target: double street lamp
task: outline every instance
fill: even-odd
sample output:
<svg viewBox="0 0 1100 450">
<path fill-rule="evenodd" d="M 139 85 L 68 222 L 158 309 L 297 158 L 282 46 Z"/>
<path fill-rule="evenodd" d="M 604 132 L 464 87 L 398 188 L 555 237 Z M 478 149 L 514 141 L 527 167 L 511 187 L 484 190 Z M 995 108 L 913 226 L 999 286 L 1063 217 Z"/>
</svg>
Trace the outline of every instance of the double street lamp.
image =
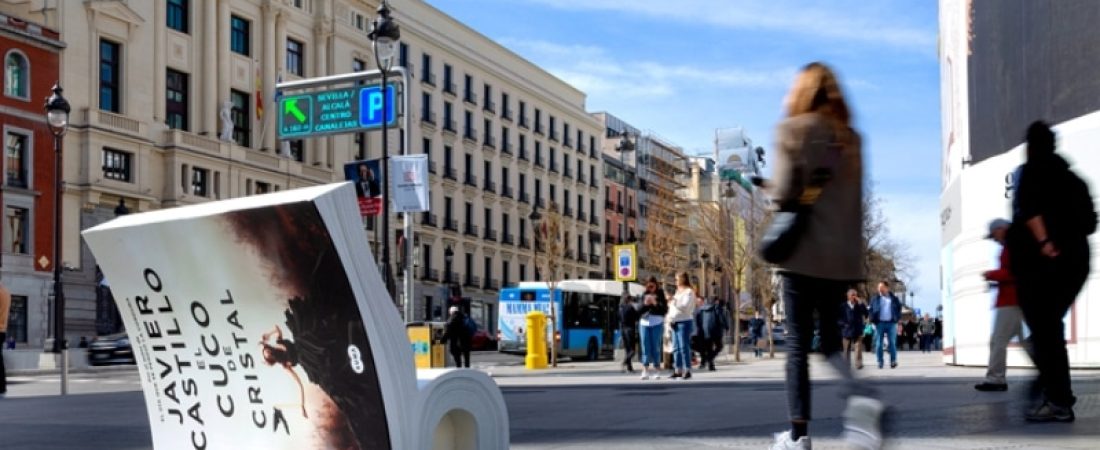
<svg viewBox="0 0 1100 450">
<path fill-rule="evenodd" d="M 387 106 L 389 102 L 387 80 L 388 71 L 392 68 L 397 51 L 400 31 L 398 26 L 391 16 L 387 1 L 383 0 L 377 10 L 378 15 L 373 22 L 368 37 L 372 42 L 372 47 L 377 66 L 381 74 L 381 83 L 383 118 L 381 126 L 383 155 L 382 161 L 383 181 L 383 221 L 382 225 L 383 233 L 383 274 L 387 290 L 392 299 L 395 295 L 395 288 L 394 279 L 390 262 L 390 227 L 389 223 L 390 207 L 390 188 L 388 134 L 388 123 L 392 119 Z"/>
<path fill-rule="evenodd" d="M 52 89 L 52 95 L 46 99 L 45 109 L 48 127 L 54 138 L 55 161 L 54 224 L 53 278 L 54 300 L 54 331 L 53 352 L 60 355 L 61 365 L 61 395 L 67 395 L 68 355 L 65 334 L 65 300 L 61 278 L 62 269 L 61 254 L 62 237 L 61 232 L 62 208 L 61 202 L 63 185 L 62 170 L 62 146 L 63 138 L 69 124 L 70 105 L 62 95 L 63 90 L 58 83 Z"/>
</svg>

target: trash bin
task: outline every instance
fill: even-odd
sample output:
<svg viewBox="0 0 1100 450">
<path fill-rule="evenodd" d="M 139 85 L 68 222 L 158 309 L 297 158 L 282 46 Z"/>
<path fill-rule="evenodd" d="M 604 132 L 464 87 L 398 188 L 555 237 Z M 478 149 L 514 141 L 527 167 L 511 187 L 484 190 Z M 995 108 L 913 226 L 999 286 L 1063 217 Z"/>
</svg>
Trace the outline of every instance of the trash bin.
<svg viewBox="0 0 1100 450">
<path fill-rule="evenodd" d="M 442 368 L 448 366 L 444 346 L 442 342 L 445 329 L 445 322 L 413 322 L 406 325 L 408 337 L 412 346 L 416 368 Z"/>
</svg>

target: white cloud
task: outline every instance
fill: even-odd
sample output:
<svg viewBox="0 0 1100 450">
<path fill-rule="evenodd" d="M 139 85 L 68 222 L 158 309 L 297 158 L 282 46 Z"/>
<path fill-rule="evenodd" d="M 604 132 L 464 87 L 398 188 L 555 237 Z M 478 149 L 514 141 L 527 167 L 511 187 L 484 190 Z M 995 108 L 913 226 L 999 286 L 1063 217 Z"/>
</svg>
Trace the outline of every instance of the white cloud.
<svg viewBox="0 0 1100 450">
<path fill-rule="evenodd" d="M 499 40 L 502 44 L 522 54 L 555 75 L 591 96 L 612 95 L 620 98 L 665 97 L 675 94 L 678 87 L 705 85 L 715 87 L 750 88 L 786 86 L 796 71 L 794 67 L 756 71 L 734 68 L 707 68 L 683 65 L 667 65 L 652 61 L 637 61 L 620 59 L 602 47 L 583 45 L 565 45 L 545 41 L 505 38 Z"/>
<path fill-rule="evenodd" d="M 733 29 L 774 31 L 839 41 L 857 42 L 901 48 L 934 55 L 936 49 L 937 31 L 908 25 L 894 15 L 882 12 L 882 6 L 863 0 L 831 1 L 816 4 L 786 0 L 731 1 L 727 0 L 680 0 L 672 3 L 666 0 L 524 0 L 561 9 L 643 15 L 656 19 L 699 25 L 705 24 Z"/>
</svg>

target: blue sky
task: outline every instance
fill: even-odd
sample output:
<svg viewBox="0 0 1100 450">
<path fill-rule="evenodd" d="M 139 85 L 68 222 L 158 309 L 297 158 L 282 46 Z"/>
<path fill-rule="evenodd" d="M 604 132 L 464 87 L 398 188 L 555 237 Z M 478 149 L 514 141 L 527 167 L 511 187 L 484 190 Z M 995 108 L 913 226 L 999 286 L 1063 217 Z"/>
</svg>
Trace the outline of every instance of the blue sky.
<svg viewBox="0 0 1100 450">
<path fill-rule="evenodd" d="M 428 0 L 433 5 L 586 92 L 589 111 L 609 111 L 640 128 L 650 130 L 682 146 L 690 154 L 712 152 L 715 129 L 741 126 L 757 144 L 768 150 L 772 144 L 774 126 L 781 117 L 781 101 L 799 66 L 818 59 L 832 65 L 840 75 L 864 140 L 866 172 L 883 204 L 892 235 L 905 244 L 914 258 L 914 279 L 911 284 L 918 304 L 924 310 L 938 304 L 940 120 L 939 66 L 937 56 L 938 20 L 936 2 L 891 0 L 879 2 L 840 0 L 827 2 L 779 0 L 757 1 L 702 0 Z"/>
</svg>

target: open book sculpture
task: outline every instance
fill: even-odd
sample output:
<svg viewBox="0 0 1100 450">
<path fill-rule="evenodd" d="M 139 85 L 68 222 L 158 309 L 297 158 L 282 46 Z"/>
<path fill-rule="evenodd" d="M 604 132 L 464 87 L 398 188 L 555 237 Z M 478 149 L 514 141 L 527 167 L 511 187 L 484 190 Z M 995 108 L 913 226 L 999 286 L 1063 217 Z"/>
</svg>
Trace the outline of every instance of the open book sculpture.
<svg viewBox="0 0 1100 450">
<path fill-rule="evenodd" d="M 508 419 L 502 395 L 492 379 L 477 370 L 415 370 L 410 342 L 375 264 L 360 220 L 353 185 L 343 183 L 124 216 L 84 232 L 85 238 L 110 283 L 135 352 L 156 449 L 503 449 L 508 447 Z"/>
</svg>

